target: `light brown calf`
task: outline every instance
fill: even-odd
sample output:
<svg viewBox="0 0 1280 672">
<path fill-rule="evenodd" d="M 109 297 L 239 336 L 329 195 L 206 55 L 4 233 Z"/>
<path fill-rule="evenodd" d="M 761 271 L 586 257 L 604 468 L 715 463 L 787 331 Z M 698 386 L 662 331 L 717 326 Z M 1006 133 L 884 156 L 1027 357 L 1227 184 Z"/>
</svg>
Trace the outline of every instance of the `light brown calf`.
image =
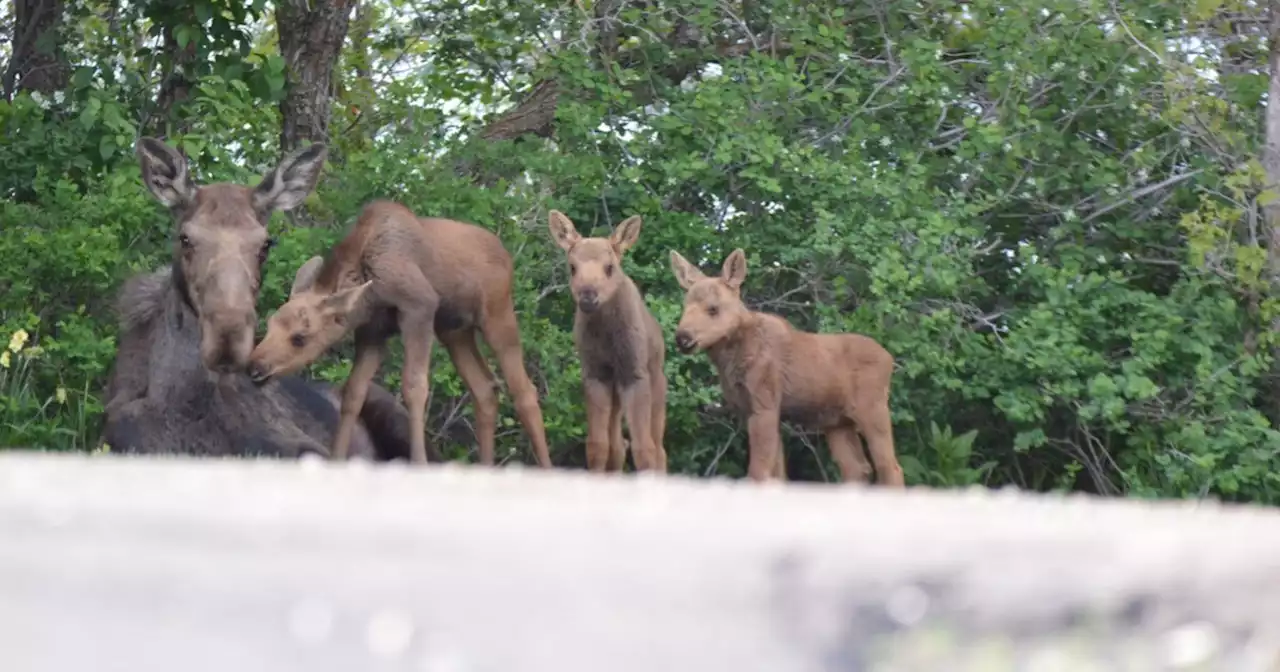
<svg viewBox="0 0 1280 672">
<path fill-rule="evenodd" d="M 625 413 L 635 469 L 667 472 L 667 458 L 663 444 L 667 380 L 664 372 L 665 344 L 660 325 L 649 310 L 637 286 L 621 268 L 622 255 L 638 240 L 642 218 L 634 215 L 619 224 L 608 238 L 582 237 L 567 216 L 553 209 L 549 215 L 549 228 L 554 239 L 566 253 L 570 271 L 570 287 L 575 303 L 574 338 L 581 361 L 587 420 L 587 466 L 590 471 L 620 471 L 623 467 L 627 446 L 622 437 L 622 421 Z"/>
<path fill-rule="evenodd" d="M 670 252 L 674 275 L 685 292 L 684 310 L 674 340 L 684 354 L 705 349 L 717 369 L 727 407 L 747 418 L 750 451 L 748 476 L 757 481 L 772 477 L 785 479 L 778 424 L 783 419 L 823 431 L 845 482 L 867 482 L 872 471 L 857 435 L 865 437 L 880 485 L 904 487 L 904 477 L 895 453 L 888 402 L 894 359 L 877 341 L 859 334 L 817 334 L 796 330 L 781 316 L 749 310 L 740 299 L 740 288 L 747 272 L 745 253 L 738 248 L 725 259 L 720 277 L 709 277 L 675 251 Z"/>
<path fill-rule="evenodd" d="M 481 464 L 494 465 L 494 441 L 498 404 L 495 378 L 478 350 L 477 330 L 495 352 L 514 401 L 517 416 L 532 441 L 539 467 L 552 467 L 536 390 L 526 373 L 512 296 L 513 261 L 497 236 L 479 226 L 446 219 L 421 218 L 397 202 L 373 201 L 364 208 L 354 228 L 323 258 L 314 256 L 297 271 L 289 300 L 268 318 L 268 331 L 251 355 L 250 374 L 257 382 L 298 369 L 313 361 L 352 330 L 356 341 L 355 361 L 343 391 L 341 417 L 331 453 L 333 460 L 346 459 L 352 431 L 370 384 L 384 356 L 388 339 L 401 333 L 405 354 L 401 388 L 410 416 L 411 462 L 426 462 L 425 409 L 429 394 L 429 368 L 433 337 L 438 335 L 474 400 L 477 439 Z"/>
</svg>

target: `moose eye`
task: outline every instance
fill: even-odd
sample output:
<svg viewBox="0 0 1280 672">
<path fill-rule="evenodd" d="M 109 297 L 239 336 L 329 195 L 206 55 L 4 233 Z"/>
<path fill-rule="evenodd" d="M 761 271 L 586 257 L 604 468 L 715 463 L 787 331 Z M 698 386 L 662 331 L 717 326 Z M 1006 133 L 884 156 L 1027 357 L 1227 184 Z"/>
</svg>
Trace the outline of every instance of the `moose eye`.
<svg viewBox="0 0 1280 672">
<path fill-rule="evenodd" d="M 570 264 L 570 269 L 571 275 L 576 275 L 576 264 Z"/>
<path fill-rule="evenodd" d="M 711 306 L 707 308 L 707 314 L 712 317 L 716 317 L 719 313 L 719 308 L 716 306 Z"/>
<path fill-rule="evenodd" d="M 306 342 L 306 338 L 303 334 L 298 333 L 291 335 L 290 341 L 293 347 L 299 349 L 305 346 Z"/>
<path fill-rule="evenodd" d="M 605 266 L 605 273 L 607 277 L 611 277 L 614 271 L 614 265 L 611 263 Z"/>
<path fill-rule="evenodd" d="M 185 249 L 190 249 L 192 246 L 192 242 L 188 235 L 184 233 L 179 236 L 179 241 L 181 246 Z"/>
</svg>

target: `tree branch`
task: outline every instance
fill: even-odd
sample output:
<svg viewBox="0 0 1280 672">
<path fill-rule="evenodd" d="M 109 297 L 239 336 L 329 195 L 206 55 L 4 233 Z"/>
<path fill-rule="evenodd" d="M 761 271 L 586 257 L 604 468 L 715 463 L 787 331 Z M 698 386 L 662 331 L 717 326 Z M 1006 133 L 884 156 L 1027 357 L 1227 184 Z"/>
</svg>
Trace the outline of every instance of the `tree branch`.
<svg viewBox="0 0 1280 672">
<path fill-rule="evenodd" d="M 512 140 L 527 134 L 548 138 L 553 136 L 555 115 L 559 98 L 560 88 L 556 79 L 548 78 L 537 83 L 526 97 L 517 105 L 484 128 L 480 134 L 483 140 Z"/>
</svg>

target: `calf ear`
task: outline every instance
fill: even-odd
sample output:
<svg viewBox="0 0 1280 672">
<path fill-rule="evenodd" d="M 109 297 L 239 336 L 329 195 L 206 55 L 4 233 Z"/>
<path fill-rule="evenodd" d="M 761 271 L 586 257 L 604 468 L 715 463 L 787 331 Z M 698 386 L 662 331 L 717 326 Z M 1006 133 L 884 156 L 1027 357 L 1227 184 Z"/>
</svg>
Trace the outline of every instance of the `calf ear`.
<svg viewBox="0 0 1280 672">
<path fill-rule="evenodd" d="M 172 208 L 189 205 L 195 198 L 196 188 L 189 176 L 188 163 L 185 157 L 169 145 L 150 137 L 142 137 L 135 143 L 135 153 L 139 161 L 144 183 L 152 195 L 165 206 Z"/>
<path fill-rule="evenodd" d="M 296 150 L 284 158 L 276 168 L 265 175 L 253 192 L 253 205 L 260 213 L 269 213 L 274 210 L 287 211 L 292 209 L 303 202 L 317 184 L 322 167 L 327 157 L 327 146 L 321 143 L 317 143 Z"/>
<path fill-rule="evenodd" d="M 733 251 L 725 261 L 722 268 L 721 279 L 730 287 L 734 289 L 739 289 L 744 281 L 747 274 L 747 264 L 744 251 L 740 248 Z"/>
<path fill-rule="evenodd" d="M 362 299 L 366 296 L 373 281 L 369 280 L 361 284 L 335 293 L 325 298 L 320 304 L 321 309 L 332 316 L 340 322 L 344 322 L 349 314 L 355 310 Z"/>
<path fill-rule="evenodd" d="M 322 257 L 317 255 L 312 257 L 299 268 L 295 275 L 295 279 L 291 288 L 289 296 L 292 297 L 300 292 L 308 289 L 313 285 L 316 278 L 323 263 Z"/>
<path fill-rule="evenodd" d="M 638 215 L 634 215 L 621 222 L 613 231 L 610 237 L 610 241 L 614 248 L 616 253 L 620 256 L 633 246 L 637 240 L 641 229 L 642 218 Z"/>
<path fill-rule="evenodd" d="M 551 210 L 549 214 L 549 229 L 554 239 L 562 250 L 567 251 L 580 240 L 581 236 L 572 222 L 566 215 L 557 210 Z"/>
<path fill-rule="evenodd" d="M 670 251 L 671 266 L 678 283 L 686 291 L 699 280 L 706 277 L 699 269 L 688 261 L 676 251 Z"/>
</svg>

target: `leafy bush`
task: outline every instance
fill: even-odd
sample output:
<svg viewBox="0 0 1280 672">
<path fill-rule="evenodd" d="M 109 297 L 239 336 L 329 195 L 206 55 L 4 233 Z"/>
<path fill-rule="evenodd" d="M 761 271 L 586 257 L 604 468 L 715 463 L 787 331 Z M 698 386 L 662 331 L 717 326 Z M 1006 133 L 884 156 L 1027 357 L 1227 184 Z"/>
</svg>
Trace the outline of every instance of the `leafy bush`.
<svg viewBox="0 0 1280 672">
<path fill-rule="evenodd" d="M 698 0 L 676 19 L 670 11 L 620 12 L 614 60 L 606 65 L 586 41 L 602 29 L 556 3 L 488 1 L 463 8 L 447 2 L 406 19 L 395 2 L 372 2 L 365 23 L 385 28 L 353 36 L 344 54 L 330 133 L 333 158 L 306 210 L 307 227 L 281 215 L 259 308 L 262 318 L 284 300 L 296 268 L 335 242 L 370 198 L 393 198 L 422 213 L 474 221 L 498 233 L 516 260 L 516 305 L 529 369 L 540 390 L 554 462 L 581 466 L 585 425 L 565 262 L 546 231 L 547 209 L 565 210 L 586 234 L 640 213 L 644 232 L 624 262 L 668 335 L 674 331 L 683 303 L 667 262 L 673 248 L 711 271 L 737 246 L 748 250 L 747 302 L 812 331 L 861 331 L 882 341 L 898 360 L 892 400 L 898 450 L 910 483 L 1084 490 L 1112 494 L 1280 501 L 1280 433 L 1264 412 L 1273 405 L 1269 323 L 1279 307 L 1261 275 L 1265 249 L 1243 233 L 1269 199 L 1257 162 L 1231 148 L 1260 146 L 1256 107 L 1266 76 L 1240 73 L 1221 83 L 1194 75 L 1195 57 L 1171 46 L 1159 61 L 1146 50 L 1203 18 L 1156 2 L 1078 3 L 1038 0 L 1015 12 L 988 0 L 919 10 L 906 2 L 863 8 L 762 1 L 754 19 L 723 16 L 723 3 Z M 146 194 L 128 147 L 151 94 L 143 59 L 127 59 L 123 79 L 89 56 L 60 100 L 23 93 L 0 105 L 0 189 L 0 334 L 28 333 L 3 370 L 1 445 L 84 450 L 100 425 L 100 390 L 114 351 L 113 297 L 126 275 L 164 264 L 170 246 L 167 214 Z M 278 156 L 280 64 L 260 38 L 242 59 L 213 37 L 201 37 L 210 64 L 170 122 L 201 179 L 253 182 Z M 673 472 L 741 476 L 746 470 L 746 431 L 718 407 L 720 392 L 706 356 L 683 356 L 670 348 L 667 447 Z M 553 139 L 492 140 L 476 132 L 485 121 L 452 105 L 501 102 L 546 76 L 560 84 Z M 473 442 L 465 389 L 442 351 L 434 349 L 429 430 L 454 458 L 466 459 Z M 793 478 L 821 479 L 836 473 L 817 434 L 783 430 Z M 732 35 L 763 17 L 773 38 L 671 45 L 679 25 L 706 35 Z M 500 454 L 528 456 L 526 439 L 504 394 L 498 440 Z M 310 368 L 318 378 L 341 381 L 350 367 L 350 342 Z M 384 362 L 382 382 L 398 387 L 401 347 Z M 420 69 L 382 78 L 368 72 L 416 59 Z M 540 45 L 548 31 L 585 36 L 553 48 Z M 1126 19 L 1127 32 L 1111 29 L 1113 11 Z"/>
</svg>

